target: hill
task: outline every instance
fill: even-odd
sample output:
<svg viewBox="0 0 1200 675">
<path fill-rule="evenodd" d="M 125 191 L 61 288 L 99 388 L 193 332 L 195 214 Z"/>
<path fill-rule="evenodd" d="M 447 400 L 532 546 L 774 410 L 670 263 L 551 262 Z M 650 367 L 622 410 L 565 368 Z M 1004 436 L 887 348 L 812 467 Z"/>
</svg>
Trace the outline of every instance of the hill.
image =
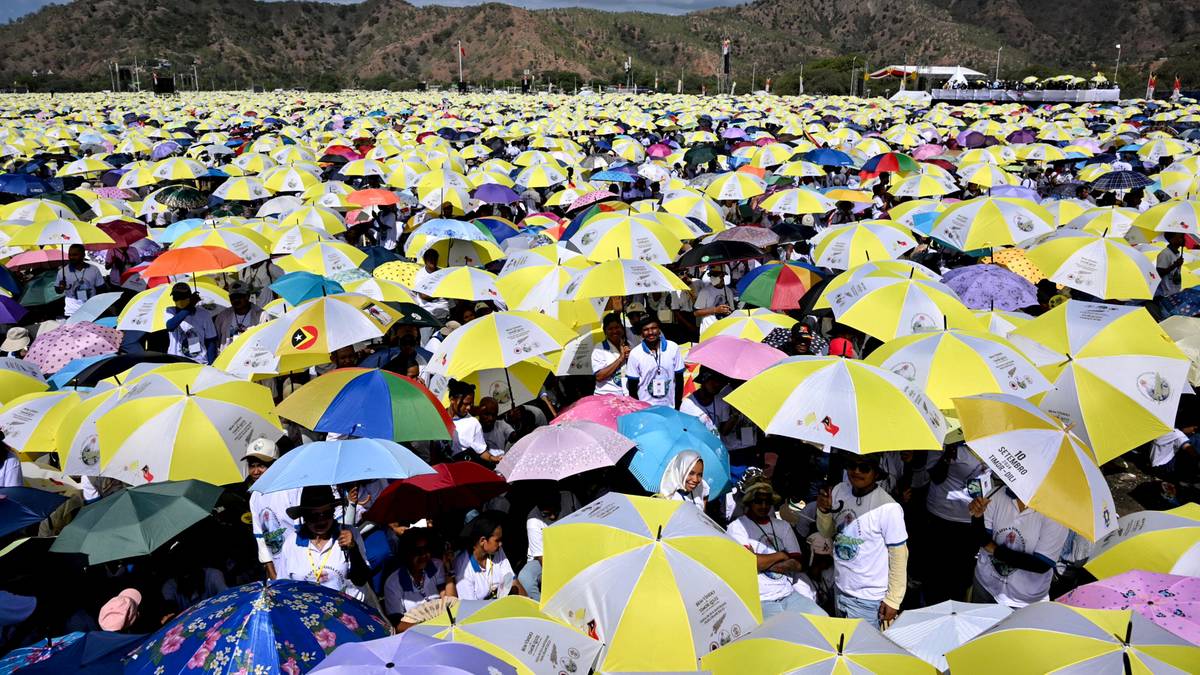
<svg viewBox="0 0 1200 675">
<path fill-rule="evenodd" d="M 109 87 L 109 63 L 164 58 L 189 69 L 194 62 L 202 88 L 287 87 L 401 87 L 418 81 L 449 82 L 457 77 L 455 46 L 462 40 L 467 78 L 480 83 L 513 82 L 525 69 L 568 88 L 575 82 L 622 82 L 621 62 L 630 55 L 639 84 L 651 84 L 657 72 L 665 88 L 682 76 L 689 91 L 711 82 L 717 71 L 720 39 L 728 35 L 735 43 L 734 77 L 748 87 L 752 78 L 774 77 L 777 89 L 793 87 L 802 61 L 809 90 L 845 91 L 851 64 L 876 66 L 904 61 L 928 64 L 962 64 L 990 73 L 1000 46 L 1005 76 L 1089 70 L 1093 63 L 1111 74 L 1117 43 L 1121 43 L 1126 86 L 1143 82 L 1151 64 L 1166 74 L 1200 79 L 1200 4 L 1192 0 L 1151 0 L 1131 4 L 1100 0 L 867 0 L 841 3 L 824 0 L 769 0 L 676 16 L 569 9 L 532 11 L 496 3 L 463 8 L 415 7 L 400 0 L 373 0 L 351 5 L 310 2 L 260 2 L 253 0 L 78 0 L 67 5 L 51 5 L 0 28 L 0 83 L 44 89 Z"/>
</svg>

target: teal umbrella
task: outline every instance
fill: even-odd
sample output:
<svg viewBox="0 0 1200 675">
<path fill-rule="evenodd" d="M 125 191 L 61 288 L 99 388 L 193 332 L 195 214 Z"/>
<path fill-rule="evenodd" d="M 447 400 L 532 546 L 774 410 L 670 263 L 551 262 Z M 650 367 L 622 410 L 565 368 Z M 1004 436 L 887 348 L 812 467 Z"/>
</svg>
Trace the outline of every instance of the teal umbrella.
<svg viewBox="0 0 1200 675">
<path fill-rule="evenodd" d="M 19 299 L 20 304 L 26 307 L 30 307 L 48 304 L 63 297 L 63 294 L 55 289 L 57 274 L 57 269 L 40 273 L 28 282 Z"/>
<path fill-rule="evenodd" d="M 154 483 L 127 489 L 83 507 L 72 522 L 66 526 L 50 548 L 51 552 L 85 554 L 91 565 L 149 554 L 192 525 L 209 516 L 223 489 L 200 481 L 186 480 Z"/>
</svg>

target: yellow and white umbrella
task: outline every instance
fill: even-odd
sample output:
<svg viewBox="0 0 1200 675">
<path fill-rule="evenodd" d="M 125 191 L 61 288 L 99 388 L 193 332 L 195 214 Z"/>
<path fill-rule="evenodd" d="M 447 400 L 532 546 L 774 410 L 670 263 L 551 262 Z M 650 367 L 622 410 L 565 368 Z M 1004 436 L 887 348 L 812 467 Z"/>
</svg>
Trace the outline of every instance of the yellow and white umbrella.
<svg viewBox="0 0 1200 675">
<path fill-rule="evenodd" d="M 56 173 L 56 177 L 80 176 L 84 176 L 106 172 L 116 168 L 107 162 L 93 157 L 84 157 L 68 163 L 61 167 Z"/>
<path fill-rule="evenodd" d="M 1112 237 L 1123 237 L 1132 226 L 1134 221 L 1140 214 L 1135 208 L 1114 207 L 1096 207 L 1090 208 L 1070 219 L 1064 227 Z"/>
<path fill-rule="evenodd" d="M 562 289 L 561 297 L 566 300 L 576 300 L 588 298 L 606 298 L 612 296 L 626 296 L 647 293 L 687 290 L 687 286 L 671 271 L 659 264 L 638 260 L 619 259 L 607 261 L 577 272 Z"/>
<path fill-rule="evenodd" d="M 289 255 L 277 260 L 278 266 L 287 272 L 300 271 L 307 271 L 324 276 L 333 277 L 339 273 L 357 268 L 367 257 L 364 252 L 349 244 L 337 242 L 318 242 L 303 247 Z"/>
<path fill-rule="evenodd" d="M 36 222 L 51 221 L 59 219 L 76 220 L 78 216 L 71 208 L 60 202 L 48 199 L 24 199 L 0 207 L 0 216 L 7 220 L 16 220 Z"/>
<path fill-rule="evenodd" d="M 271 198 L 271 193 L 259 178 L 251 176 L 231 178 L 222 183 L 213 193 L 214 196 L 226 201 L 253 201 Z"/>
<path fill-rule="evenodd" d="M 969 448 L 1030 508 L 1093 541 L 1116 529 L 1117 513 L 1109 487 L 1091 449 L 1057 419 L 1023 398 L 1006 394 L 981 394 L 954 399 L 955 411 Z"/>
<path fill-rule="evenodd" d="M 887 190 L 896 197 L 918 198 L 940 196 L 956 192 L 960 189 L 951 182 L 929 174 L 916 174 L 894 181 Z"/>
<path fill-rule="evenodd" d="M 961 180 L 965 183 L 972 184 L 988 189 L 1005 185 L 1014 185 L 1018 182 L 1010 173 L 991 163 L 978 163 L 961 167 L 959 171 Z"/>
<path fill-rule="evenodd" d="M 1172 341 L 1144 308 L 1069 300 L 1011 332 L 1007 338 L 1025 352 L 1054 385 L 1038 404 L 1068 425 L 1093 450 L 1100 464 L 1171 431 L 1189 368 L 1189 359 Z"/>
<path fill-rule="evenodd" d="M 1035 318 L 1020 311 L 986 310 L 976 310 L 975 314 L 990 333 L 1005 338 L 1011 331 Z"/>
<path fill-rule="evenodd" d="M 262 177 L 265 187 L 275 193 L 303 193 L 309 189 L 321 184 L 321 179 L 312 173 L 290 165 L 273 168 L 264 173 Z"/>
<path fill-rule="evenodd" d="M 420 233 L 414 233 L 409 237 L 404 250 L 407 257 L 420 260 L 427 250 L 436 250 L 439 255 L 439 263 L 453 265 L 470 266 L 484 264 L 504 258 L 504 253 L 499 246 L 489 240 L 471 240 Z"/>
<path fill-rule="evenodd" d="M 1166 511 L 1140 511 L 1121 517 L 1117 530 L 1094 543 L 1085 568 L 1098 579 L 1104 579 L 1133 570 L 1142 570 L 1155 573 L 1200 577 L 1200 505 L 1191 502 Z"/>
<path fill-rule="evenodd" d="M 864 361 L 890 371 L 912 382 L 923 391 L 942 409 L 950 409 L 953 405 L 952 398 L 984 393 L 1008 393 L 1023 398 L 1029 398 L 1050 389 L 1050 384 L 1038 369 L 1011 343 L 988 332 L 952 329 L 950 330 L 915 334 L 890 340 L 872 352 Z"/>
<path fill-rule="evenodd" d="M 687 191 L 676 191 L 665 194 L 662 201 L 662 208 L 667 212 L 686 217 L 697 219 L 712 231 L 716 232 L 726 228 L 721 210 L 715 202 L 707 197 L 697 192 Z"/>
<path fill-rule="evenodd" d="M 1103 299 L 1152 299 L 1161 280 L 1154 264 L 1148 256 L 1122 240 L 1073 229 L 1062 229 L 1032 242 L 1025 254 L 1052 281 Z"/>
<path fill-rule="evenodd" d="M 363 295 L 379 302 L 394 302 L 414 304 L 419 304 L 418 299 L 413 295 L 411 290 L 399 283 L 374 277 L 368 277 L 364 279 L 342 282 L 346 292 Z"/>
<path fill-rule="evenodd" d="M 542 610 L 592 635 L 606 646 L 597 671 L 614 672 L 674 672 L 695 670 L 697 659 L 723 642 L 746 634 L 762 620 L 754 557 L 699 510 L 683 502 L 609 493 L 545 529 L 542 586 Z"/>
<path fill-rule="evenodd" d="M 70 390 L 49 392 L 37 392 L 19 396 L 0 407 L 0 430 L 4 435 L 4 443 L 15 450 L 26 453 L 52 452 L 58 447 L 57 438 L 58 430 L 64 416 L 83 400 L 77 391 Z"/>
<path fill-rule="evenodd" d="M 183 234 L 172 244 L 172 248 L 184 248 L 202 246 L 212 246 L 229 250 L 245 261 L 244 266 L 264 261 L 270 257 L 271 244 L 268 238 L 248 228 L 242 227 L 202 227 Z"/>
<path fill-rule="evenodd" d="M 306 246 L 325 241 L 334 241 L 334 237 L 324 230 L 316 227 L 297 225 L 266 229 L 262 234 L 270 241 L 270 253 L 274 255 L 283 255 L 290 254 Z"/>
<path fill-rule="evenodd" d="M 110 244 L 114 242 L 111 237 L 94 225 L 76 220 L 55 219 L 34 222 L 15 229 L 5 245 L 15 247 L 58 246 L 67 246 L 75 244 Z"/>
<path fill-rule="evenodd" d="M 729 315 L 711 324 L 700 335 L 701 342 L 717 335 L 725 335 L 744 338 L 760 342 L 773 330 L 777 328 L 783 328 L 790 329 L 798 321 L 786 315 L 764 308 L 736 310 Z"/>
<path fill-rule="evenodd" d="M 331 209 L 314 205 L 307 205 L 280 217 L 279 226 L 307 226 L 321 229 L 332 235 L 338 234 L 345 231 L 346 227 L 342 215 Z"/>
<path fill-rule="evenodd" d="M 978 320 L 949 287 L 937 281 L 881 274 L 877 275 L 864 275 L 852 282 L 832 288 L 828 286 L 821 296 L 833 311 L 838 321 L 883 341 L 911 334 L 953 328 L 977 330 L 982 328 Z"/>
<path fill-rule="evenodd" d="M 674 262 L 683 242 L 665 227 L 654 222 L 632 216 L 618 216 L 600 219 L 596 218 L 585 223 L 570 239 L 589 260 L 599 262 L 621 259 L 639 260 L 663 264 Z"/>
<path fill-rule="evenodd" d="M 935 404 L 918 385 L 890 371 L 855 360 L 836 357 L 800 356 L 787 359 L 765 370 L 736 389 L 726 397 L 726 402 L 744 414 L 767 434 L 781 435 L 861 453 L 901 450 L 941 449 L 948 428 L 946 419 Z"/>
<path fill-rule="evenodd" d="M 835 202 L 817 191 L 800 187 L 786 189 L 773 193 L 762 200 L 759 207 L 768 213 L 795 215 L 804 214 L 823 214 L 835 208 Z"/>
<path fill-rule="evenodd" d="M 438 345 L 427 366 L 428 372 L 458 379 L 477 371 L 492 368 L 506 368 L 527 359 L 560 350 L 566 342 L 576 337 L 575 332 L 566 324 L 542 314 L 532 312 L 502 311 L 474 319 L 456 330 Z"/>
<path fill-rule="evenodd" d="M 207 174 L 207 169 L 201 164 L 193 160 L 179 157 L 172 157 L 160 161 L 153 165 L 152 174 L 159 181 L 184 180 L 193 180 Z"/>
<path fill-rule="evenodd" d="M 1015 245 L 1048 233 L 1054 229 L 1053 217 L 1041 206 L 1029 200 L 1004 197 L 981 197 L 956 203 L 942 212 L 934 222 L 930 232 L 931 236 L 964 251 Z"/>
<path fill-rule="evenodd" d="M 1195 236 L 1200 230 L 1200 200 L 1171 200 L 1155 205 L 1137 217 L 1133 224 L 1137 228 L 1159 232 L 1178 232 Z"/>
<path fill-rule="evenodd" d="M 765 184 L 762 179 L 745 172 L 729 172 L 720 175 L 705 188 L 705 195 L 717 201 L 739 201 L 765 193 Z"/>
<path fill-rule="evenodd" d="M 472 300 L 486 300 L 496 302 L 503 302 L 500 294 L 496 287 L 497 278 L 494 274 L 475 267 L 457 266 L 440 269 L 427 275 L 413 286 L 413 291 L 430 297 Z"/>
<path fill-rule="evenodd" d="M 129 300 L 118 316 L 117 327 L 121 330 L 152 332 L 166 329 L 166 324 L 170 317 L 167 310 L 176 306 L 171 296 L 172 284 L 162 284 L 138 293 Z M 230 307 L 229 293 L 212 283 L 201 281 L 194 284 L 193 288 L 200 296 L 202 305 L 222 307 Z"/>
<path fill-rule="evenodd" d="M 401 315 L 386 305 L 365 296 L 352 294 L 339 294 L 313 299 L 300 304 L 280 317 L 269 321 L 258 335 L 259 343 L 276 356 L 283 357 L 310 354 L 330 354 L 343 347 L 382 337 Z"/>
<path fill-rule="evenodd" d="M 814 261 L 818 266 L 844 270 L 867 262 L 894 259 L 916 246 L 916 240 L 909 228 L 893 221 L 883 220 L 869 220 L 826 228 L 812 240 Z"/>
</svg>

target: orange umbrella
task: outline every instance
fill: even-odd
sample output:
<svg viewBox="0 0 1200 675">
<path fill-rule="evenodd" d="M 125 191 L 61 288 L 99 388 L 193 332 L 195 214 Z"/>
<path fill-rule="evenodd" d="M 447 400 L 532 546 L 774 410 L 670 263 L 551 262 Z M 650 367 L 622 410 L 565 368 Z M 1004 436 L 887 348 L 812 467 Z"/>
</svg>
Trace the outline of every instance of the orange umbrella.
<svg viewBox="0 0 1200 675">
<path fill-rule="evenodd" d="M 220 271 L 246 262 L 243 258 L 226 249 L 215 246 L 197 246 L 166 250 L 141 271 L 144 278 L 159 277 L 166 277 L 185 274 L 202 274 Z"/>
<path fill-rule="evenodd" d="M 347 201 L 353 204 L 360 206 L 395 205 L 401 203 L 396 194 L 388 190 L 380 189 L 365 189 L 354 192 L 347 196 Z"/>
</svg>

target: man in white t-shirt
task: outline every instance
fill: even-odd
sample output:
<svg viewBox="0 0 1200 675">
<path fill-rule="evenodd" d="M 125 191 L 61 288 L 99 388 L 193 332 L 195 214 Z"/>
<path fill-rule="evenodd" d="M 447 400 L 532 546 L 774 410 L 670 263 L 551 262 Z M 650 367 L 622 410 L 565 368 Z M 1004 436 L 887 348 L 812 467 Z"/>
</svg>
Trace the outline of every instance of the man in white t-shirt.
<svg viewBox="0 0 1200 675">
<path fill-rule="evenodd" d="M 262 309 L 250 301 L 250 286 L 241 280 L 230 284 L 229 295 L 231 306 L 217 313 L 213 320 L 218 336 L 219 348 L 223 350 L 231 344 L 238 336 L 260 323 L 262 316 Z"/>
<path fill-rule="evenodd" d="M 1169 297 L 1181 291 L 1181 270 L 1184 260 L 1182 249 L 1184 242 L 1184 234 L 1177 232 L 1168 232 L 1166 236 L 1167 246 L 1158 253 L 1156 260 L 1156 270 L 1160 277 L 1160 282 L 1155 293 L 1156 297 Z"/>
<path fill-rule="evenodd" d="M 618 314 L 610 313 L 604 317 L 603 328 L 605 339 L 592 350 L 591 360 L 595 383 L 594 394 L 626 395 L 625 380 L 625 368 L 631 350 L 625 338 L 625 329 Z"/>
<path fill-rule="evenodd" d="M 55 291 L 64 294 L 64 316 L 69 317 L 85 302 L 96 294 L 105 284 L 104 276 L 99 269 L 86 261 L 84 245 L 72 244 L 68 250 L 68 264 L 58 271 L 55 281 Z"/>
<path fill-rule="evenodd" d="M 218 335 L 211 314 L 199 304 L 200 297 L 186 283 L 180 282 L 173 286 L 171 294 L 176 306 L 167 308 L 168 320 L 166 324 L 169 338 L 168 354 L 185 357 L 206 365 L 211 365 L 216 358 L 218 351 Z"/>
<path fill-rule="evenodd" d="M 648 316 L 638 326 L 643 342 L 631 351 L 626 368 L 626 385 L 630 396 L 654 405 L 663 405 L 677 409 L 682 400 L 682 394 L 684 363 L 678 345 L 662 336 L 656 317 Z"/>
<path fill-rule="evenodd" d="M 989 498 L 981 497 L 973 500 L 970 507 L 973 527 L 981 544 L 970 601 L 978 603 L 996 602 L 1014 608 L 1049 599 L 1049 590 L 1056 562 L 1066 543 L 1069 532 L 1067 528 L 1032 510 L 1006 488 Z"/>
<path fill-rule="evenodd" d="M 514 431 L 512 427 L 505 421 L 499 418 L 499 408 L 498 403 L 494 398 L 486 397 L 480 400 L 477 409 L 477 416 L 485 442 L 486 450 L 480 455 L 480 459 L 489 464 L 494 464 L 498 462 L 512 445 L 510 438 Z"/>
<path fill-rule="evenodd" d="M 697 292 L 694 305 L 696 318 L 700 320 L 699 329 L 701 334 L 714 323 L 732 312 L 737 300 L 735 292 L 726 285 L 726 273 L 722 265 L 714 265 L 708 269 L 707 276 L 708 281 Z"/>
<path fill-rule="evenodd" d="M 1170 432 L 1157 438 L 1152 442 L 1150 450 L 1150 461 L 1152 469 L 1161 477 L 1168 478 L 1174 473 L 1176 457 L 1181 452 L 1196 453 L 1189 437 L 1189 432 L 1194 433 L 1196 427 L 1185 427 L 1184 430 L 1174 429 Z"/>
<path fill-rule="evenodd" d="M 284 546 L 295 533 L 295 521 L 287 513 L 287 509 L 299 504 L 302 488 L 266 493 L 251 491 L 249 499 L 251 522 L 258 552 L 258 562 L 264 566 L 268 579 L 276 578 Z M 243 456 L 246 463 L 250 487 L 279 456 L 276 444 L 269 439 L 259 438 L 249 444 Z"/>
<path fill-rule="evenodd" d="M 715 434 L 721 435 L 733 429 L 731 407 L 717 395 L 725 385 L 725 376 L 702 366 L 694 379 L 698 389 L 682 400 L 679 410 L 698 418 L 707 428 Z"/>
<path fill-rule="evenodd" d="M 475 387 L 468 383 L 451 379 L 448 386 L 449 402 L 448 410 L 454 425 L 450 456 L 454 458 L 467 459 L 485 454 L 488 449 L 479 420 L 470 414 L 473 407 Z"/>
<path fill-rule="evenodd" d="M 528 512 L 526 523 L 527 545 L 527 559 L 518 576 L 518 580 L 525 589 L 531 599 L 540 601 L 540 589 L 542 569 L 543 545 L 543 530 L 562 517 L 572 513 L 580 508 L 580 504 L 570 491 L 546 490 L 539 495 L 536 506 Z"/>
<path fill-rule="evenodd" d="M 850 455 L 846 463 L 847 480 L 819 492 L 817 526 L 821 534 L 833 541 L 836 584 L 836 607 L 841 616 L 862 619 L 877 628 L 890 623 L 897 615 L 907 588 L 907 534 L 902 507 L 877 483 L 884 475 L 877 458 L 871 455 Z"/>
<path fill-rule="evenodd" d="M 741 497 L 745 513 L 727 527 L 727 534 L 756 556 L 759 591 L 764 620 L 785 611 L 825 614 L 815 603 L 815 598 L 803 595 L 801 590 L 811 593 L 811 587 L 804 583 L 796 585 L 803 571 L 803 558 L 800 546 L 792 528 L 774 513 L 774 509 L 781 501 L 767 480 L 747 485 Z"/>
</svg>

